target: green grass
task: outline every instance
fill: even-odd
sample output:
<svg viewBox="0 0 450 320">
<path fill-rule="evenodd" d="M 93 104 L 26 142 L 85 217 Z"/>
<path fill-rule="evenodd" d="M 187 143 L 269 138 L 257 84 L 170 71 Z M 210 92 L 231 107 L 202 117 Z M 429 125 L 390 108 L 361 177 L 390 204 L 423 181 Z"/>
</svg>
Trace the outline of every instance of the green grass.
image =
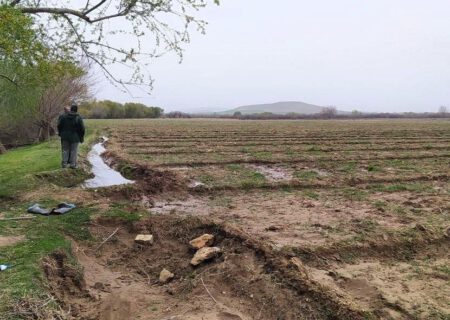
<svg viewBox="0 0 450 320">
<path fill-rule="evenodd" d="M 367 171 L 370 172 L 378 172 L 382 171 L 381 168 L 376 165 L 372 165 L 374 164 L 370 165 L 367 167 Z"/>
<path fill-rule="evenodd" d="M 317 178 L 319 174 L 315 171 L 306 170 L 303 170 L 299 171 L 295 171 L 294 174 L 295 177 L 301 180 L 311 180 Z"/>
<path fill-rule="evenodd" d="M 375 184 L 368 187 L 368 189 L 379 192 L 395 192 L 406 191 L 419 192 L 430 191 L 430 187 L 425 184 L 415 183 L 400 183 L 396 184 Z"/>
<path fill-rule="evenodd" d="M 56 137 L 47 142 L 23 147 L 12 150 L 0 156 L 0 200 L 11 198 L 18 194 L 34 189 L 45 183 L 52 183 L 64 187 L 70 187 L 80 183 L 90 175 L 81 170 L 66 169 L 64 170 L 60 169 L 61 160 L 60 147 L 60 140 Z M 86 154 L 90 147 L 91 142 L 96 138 L 92 132 L 90 135 L 86 137 L 86 142 L 80 146 L 80 155 Z"/>
<path fill-rule="evenodd" d="M 128 203 L 125 203 L 115 202 L 111 204 L 110 209 L 103 214 L 103 216 L 111 217 L 112 218 L 116 218 L 125 222 L 132 222 L 140 220 L 142 216 L 147 215 L 149 214 L 145 212 L 141 212 L 134 210 L 127 209 Z"/>
<path fill-rule="evenodd" d="M 13 264 L 12 268 L 0 273 L 0 318 L 5 319 L 8 311 L 13 302 L 24 297 L 42 297 L 45 293 L 42 270 L 42 258 L 57 250 L 62 250 L 71 253 L 71 246 L 69 238 L 86 241 L 91 239 L 88 226 L 93 209 L 80 207 L 63 216 L 38 216 L 31 220 L 12 220 L 0 221 L 0 235 L 26 235 L 26 240 L 15 245 L 0 248 L 0 264 Z M 35 190 L 52 190 L 56 188 L 71 187 L 79 183 L 89 175 L 82 170 L 60 169 L 60 148 L 59 139 L 55 138 L 47 142 L 14 149 L 0 156 L 0 211 L 6 217 L 13 217 L 25 214 L 27 208 L 31 203 L 18 202 L 19 196 Z M 44 207 L 51 208 L 56 206 L 61 200 L 44 191 L 37 194 L 31 202 L 40 204 Z M 81 161 L 94 138 L 92 133 L 80 149 Z"/>
<path fill-rule="evenodd" d="M 4 228 L 9 230 L 9 233 L 26 235 L 26 240 L 14 246 L 3 247 L 0 254 L 0 263 L 13 264 L 12 268 L 0 273 L 0 282 L 2 285 L 2 290 L 0 296 L 0 319 L 3 312 L 7 311 L 12 301 L 27 296 L 40 297 L 44 294 L 43 285 L 43 278 L 41 261 L 43 257 L 57 250 L 64 250 L 70 254 L 71 250 L 70 242 L 67 237 L 69 237 L 79 240 L 89 240 L 91 237 L 88 229 L 88 225 L 92 209 L 88 209 L 78 208 L 65 215 L 44 217 L 45 216 L 39 216 L 32 220 L 6 221 L 0 222 Z M 26 211 L 26 206 L 16 208 L 13 212 L 8 213 L 13 216 L 19 215 Z"/>
<path fill-rule="evenodd" d="M 337 170 L 342 172 L 349 173 L 355 172 L 357 167 L 357 163 L 353 161 L 350 161 L 341 166 L 342 167 L 337 168 Z"/>
<path fill-rule="evenodd" d="M 23 147 L 10 151 L 5 154 L 0 156 L 0 199 L 11 197 L 19 192 L 33 189 L 37 185 L 37 181 L 33 175 L 38 173 L 57 169 L 60 165 L 59 141 L 55 139 L 52 141 L 40 144 Z"/>
</svg>

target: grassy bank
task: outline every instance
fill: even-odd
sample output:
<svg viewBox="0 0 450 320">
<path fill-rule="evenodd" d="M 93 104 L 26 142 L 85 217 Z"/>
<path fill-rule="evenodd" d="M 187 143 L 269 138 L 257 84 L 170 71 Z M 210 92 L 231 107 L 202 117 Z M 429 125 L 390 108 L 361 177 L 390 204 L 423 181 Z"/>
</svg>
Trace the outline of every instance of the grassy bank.
<svg viewBox="0 0 450 320">
<path fill-rule="evenodd" d="M 43 257 L 56 250 L 71 251 L 69 237 L 82 240 L 88 240 L 90 236 L 87 226 L 93 209 L 83 205 L 66 215 L 45 217 L 38 216 L 31 220 L 0 220 L 0 239 L 13 236 L 20 236 L 24 238 L 13 245 L 0 247 L 0 264 L 12 264 L 12 268 L 0 272 L 0 282 L 2 287 L 0 291 L 0 319 L 21 319 L 21 315 L 13 312 L 14 306 L 25 300 L 44 301 L 48 298 L 45 293 L 41 262 Z M 48 142 L 24 147 L 12 150 L 0 157 L 0 215 L 1 219 L 17 217 L 26 214 L 27 207 L 33 203 L 38 203 L 45 207 L 50 208 L 62 201 L 80 203 L 79 188 L 73 188 L 89 176 L 88 167 L 84 159 L 95 137 L 95 132 L 91 132 L 80 149 L 81 168 L 76 170 L 60 168 L 60 151 L 59 140 L 55 138 Z M 44 307 L 51 308 L 53 303 L 49 303 Z"/>
<path fill-rule="evenodd" d="M 0 157 L 0 200 L 13 199 L 23 193 L 40 187 L 46 183 L 55 183 L 64 186 L 71 183 L 74 184 L 85 179 L 88 175 L 85 170 L 81 169 L 75 170 L 60 170 L 61 159 L 60 148 L 60 141 L 57 137 L 49 141 L 34 145 L 18 148 L 10 151 Z M 82 144 L 80 148 L 80 154 L 84 156 L 87 152 L 91 143 L 95 136 L 93 132 L 86 139 L 86 143 Z M 85 167 L 81 156 L 81 167 Z"/>
</svg>

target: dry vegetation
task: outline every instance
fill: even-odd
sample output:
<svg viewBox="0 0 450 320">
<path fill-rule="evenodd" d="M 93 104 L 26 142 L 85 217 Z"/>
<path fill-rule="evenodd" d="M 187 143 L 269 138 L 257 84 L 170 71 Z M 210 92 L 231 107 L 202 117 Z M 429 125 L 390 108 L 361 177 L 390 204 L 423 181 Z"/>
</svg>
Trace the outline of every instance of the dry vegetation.
<svg viewBox="0 0 450 320">
<path fill-rule="evenodd" d="M 378 318 L 411 319 L 448 319 L 450 313 L 449 230 L 450 204 L 450 122 L 442 120 L 298 121 L 156 120 L 109 122 L 113 136 L 109 148 L 122 162 L 173 173 L 179 181 L 176 190 L 150 196 L 149 209 L 152 213 L 205 216 L 240 228 L 254 239 L 265 243 L 285 255 L 299 257 L 304 264 L 309 278 L 322 286 L 324 291 L 335 293 L 341 301 Z"/>
</svg>

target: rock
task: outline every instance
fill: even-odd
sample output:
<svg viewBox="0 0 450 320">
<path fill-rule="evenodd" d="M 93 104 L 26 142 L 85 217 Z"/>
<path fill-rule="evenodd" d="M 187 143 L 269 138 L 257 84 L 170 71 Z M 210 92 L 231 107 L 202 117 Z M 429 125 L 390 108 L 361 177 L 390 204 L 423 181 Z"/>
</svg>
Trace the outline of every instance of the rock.
<svg viewBox="0 0 450 320">
<path fill-rule="evenodd" d="M 308 278 L 308 276 L 307 271 L 305 267 L 300 259 L 296 257 L 292 257 L 290 260 L 290 261 L 295 268 L 301 273 L 302 277 Z"/>
<path fill-rule="evenodd" d="M 142 245 L 152 245 L 153 243 L 153 235 L 147 234 L 141 234 L 137 235 L 134 241 L 135 241 L 135 243 Z"/>
<path fill-rule="evenodd" d="M 194 249 L 200 249 L 204 247 L 207 247 L 212 245 L 214 241 L 214 236 L 210 234 L 203 234 L 203 235 L 194 239 L 189 242 L 190 246 Z"/>
<path fill-rule="evenodd" d="M 197 251 L 191 261 L 191 265 L 196 266 L 205 261 L 213 258 L 220 254 L 222 252 L 220 248 L 216 247 L 203 247 Z"/>
<path fill-rule="evenodd" d="M 159 281 L 162 285 L 163 284 L 170 282 L 174 277 L 174 274 L 172 273 L 168 270 L 164 268 L 160 273 L 159 277 Z"/>
</svg>

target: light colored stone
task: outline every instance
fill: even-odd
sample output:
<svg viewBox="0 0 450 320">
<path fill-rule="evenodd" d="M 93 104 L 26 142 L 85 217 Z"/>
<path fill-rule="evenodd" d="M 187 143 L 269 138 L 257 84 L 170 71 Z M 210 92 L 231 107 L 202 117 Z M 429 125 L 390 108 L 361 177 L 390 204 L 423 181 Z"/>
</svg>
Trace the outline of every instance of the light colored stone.
<svg viewBox="0 0 450 320">
<path fill-rule="evenodd" d="M 213 258 L 220 254 L 222 252 L 220 248 L 216 247 L 203 247 L 197 251 L 191 261 L 191 265 L 196 266 L 205 261 Z"/>
<path fill-rule="evenodd" d="M 153 235 L 145 234 L 141 234 L 137 235 L 134 241 L 135 241 L 135 243 L 143 245 L 152 245 L 153 243 Z"/>
<path fill-rule="evenodd" d="M 163 284 L 167 283 L 173 279 L 175 275 L 168 270 L 164 268 L 160 273 L 159 280 L 160 283 Z"/>
<path fill-rule="evenodd" d="M 214 236 L 210 234 L 203 234 L 203 235 L 194 239 L 189 242 L 190 246 L 194 249 L 200 249 L 204 247 L 210 246 L 213 244 L 214 240 Z"/>
</svg>

